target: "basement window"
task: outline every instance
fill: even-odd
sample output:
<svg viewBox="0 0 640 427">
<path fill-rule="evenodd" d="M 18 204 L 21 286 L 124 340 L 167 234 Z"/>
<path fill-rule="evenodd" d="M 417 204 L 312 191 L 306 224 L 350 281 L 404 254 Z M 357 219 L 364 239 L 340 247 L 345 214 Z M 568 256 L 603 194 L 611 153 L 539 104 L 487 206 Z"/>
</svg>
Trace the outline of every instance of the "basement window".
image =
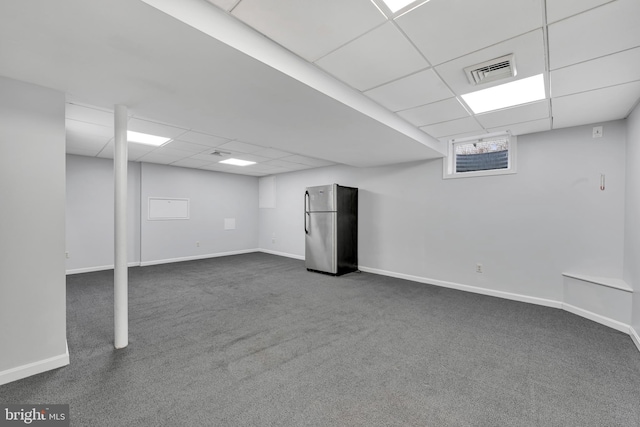
<svg viewBox="0 0 640 427">
<path fill-rule="evenodd" d="M 450 140 L 448 144 L 448 156 L 444 159 L 443 170 L 443 179 L 510 174 L 516 173 L 516 138 L 508 133 L 501 133 L 484 135 L 468 138 Z"/>
</svg>

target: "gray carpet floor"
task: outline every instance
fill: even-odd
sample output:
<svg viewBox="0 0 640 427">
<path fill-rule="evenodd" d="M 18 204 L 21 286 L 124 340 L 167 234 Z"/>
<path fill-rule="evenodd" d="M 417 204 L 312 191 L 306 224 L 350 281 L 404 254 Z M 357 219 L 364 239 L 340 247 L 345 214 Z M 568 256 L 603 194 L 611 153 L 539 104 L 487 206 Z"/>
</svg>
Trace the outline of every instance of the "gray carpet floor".
<svg viewBox="0 0 640 427">
<path fill-rule="evenodd" d="M 563 311 L 364 273 L 353 273 L 337 278 L 306 271 L 301 261 L 259 253 L 130 269 L 130 343 L 128 349 L 113 350 L 112 271 L 68 276 L 68 341 L 72 365 L 0 387 L 0 403 L 69 403 L 73 426 L 582 426 L 640 426 L 640 354 L 629 336 Z"/>
</svg>

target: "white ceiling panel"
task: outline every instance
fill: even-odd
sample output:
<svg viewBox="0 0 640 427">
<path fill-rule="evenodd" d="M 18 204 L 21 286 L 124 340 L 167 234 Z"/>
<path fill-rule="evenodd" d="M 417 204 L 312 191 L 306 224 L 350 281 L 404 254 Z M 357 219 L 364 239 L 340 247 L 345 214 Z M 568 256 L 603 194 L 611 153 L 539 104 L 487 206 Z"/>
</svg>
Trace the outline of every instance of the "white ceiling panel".
<svg viewBox="0 0 640 427">
<path fill-rule="evenodd" d="M 549 100 L 543 100 L 537 102 L 478 115 L 475 116 L 479 123 L 486 128 L 504 127 L 511 124 L 515 124 L 538 119 L 549 118 Z"/>
<path fill-rule="evenodd" d="M 192 153 L 200 153 L 206 151 L 210 151 L 212 148 L 205 145 L 197 144 L 180 140 L 173 140 L 168 143 L 162 146 L 166 148 L 171 148 L 179 150 L 186 151 Z"/>
<path fill-rule="evenodd" d="M 475 130 L 477 131 L 473 131 L 455 134 L 439 138 L 441 142 L 445 143 L 453 139 L 458 139 L 470 137 L 475 137 L 483 135 L 488 133 L 488 132 L 484 130 L 479 131 Z"/>
<path fill-rule="evenodd" d="M 465 118 L 439 123 L 419 128 L 435 137 L 440 138 L 461 133 L 476 132 L 474 131 L 482 132 L 483 129 L 472 116 Z"/>
<path fill-rule="evenodd" d="M 365 94 L 374 100 L 392 111 L 399 111 L 430 103 L 451 97 L 453 94 L 450 90 L 432 69 L 428 69 L 365 92 Z"/>
<path fill-rule="evenodd" d="M 65 108 L 65 117 L 70 119 L 100 125 L 106 127 L 111 128 L 113 134 L 114 122 L 114 117 L 113 113 L 98 109 L 81 105 L 70 103 L 66 103 Z"/>
<path fill-rule="evenodd" d="M 240 0 L 207 0 L 208 2 L 217 6 L 226 11 L 228 11 L 232 9 Z"/>
<path fill-rule="evenodd" d="M 541 0 L 523 0 L 515 1 L 493 0 L 438 0 L 428 2 L 395 20 L 398 24 L 432 64 L 436 65 L 530 31 L 542 26 Z"/>
<path fill-rule="evenodd" d="M 213 162 L 208 162 L 206 161 L 189 158 L 185 158 L 187 159 L 183 159 L 173 162 L 172 165 L 177 166 L 189 168 L 200 168 L 206 165 L 208 165 L 212 163 Z"/>
<path fill-rule="evenodd" d="M 319 159 L 298 155 L 294 155 L 292 156 L 285 157 L 280 160 L 294 163 L 298 163 L 310 166 L 319 167 L 323 166 L 327 166 L 335 164 L 331 162 Z"/>
<path fill-rule="evenodd" d="M 243 160 L 258 162 L 258 163 L 263 162 L 269 160 L 268 158 L 249 153 L 245 153 L 237 152 L 230 156 L 231 157 Z"/>
<path fill-rule="evenodd" d="M 510 131 L 512 135 L 519 135 L 533 133 L 538 132 L 547 131 L 551 129 L 551 119 L 549 118 L 532 121 L 493 128 L 488 129 L 489 132 L 498 132 L 506 130 Z"/>
<path fill-rule="evenodd" d="M 158 136 L 169 138 L 176 138 L 184 134 L 187 130 L 180 128 L 147 120 L 136 118 L 131 118 L 128 122 L 128 130 Z"/>
<path fill-rule="evenodd" d="M 364 91 L 415 72 L 429 66 L 421 55 L 390 21 L 383 25 L 360 37 L 317 61 L 316 64 L 357 89 Z"/>
<path fill-rule="evenodd" d="M 253 153 L 253 154 L 272 159 L 276 159 L 291 155 L 291 153 L 271 148 L 263 148 L 259 150 Z"/>
<path fill-rule="evenodd" d="M 640 81 L 625 84 L 557 98 L 552 99 L 553 123 L 554 129 L 608 121 L 625 118 L 640 96 Z"/>
<path fill-rule="evenodd" d="M 93 157 L 97 155 L 101 151 L 104 146 L 98 147 L 87 144 L 85 140 L 75 140 L 72 138 L 67 137 L 66 144 L 66 153 Z"/>
<path fill-rule="evenodd" d="M 547 19 L 549 24 L 582 12 L 587 10 L 612 1 L 613 0 L 582 0 L 578 1 L 574 0 L 546 0 Z"/>
<path fill-rule="evenodd" d="M 153 153 L 158 154 L 169 156 L 179 159 L 185 158 L 193 155 L 193 152 L 186 151 L 180 150 L 166 146 L 162 146 L 153 150 Z"/>
<path fill-rule="evenodd" d="M 370 0 L 333 0 L 311 1 L 289 0 L 242 0 L 233 11 L 232 14 L 278 43 L 304 58 L 312 62 L 327 54 L 386 21 L 387 20 Z"/>
<path fill-rule="evenodd" d="M 625 51 L 555 70 L 550 73 L 551 95 L 557 97 L 629 82 L 640 79 L 640 47 Z"/>
<path fill-rule="evenodd" d="M 640 0 L 617 0 L 602 6 L 553 24 L 548 27 L 549 41 L 550 69 L 554 70 L 563 67 L 635 47 L 640 46 L 640 32 L 638 23 L 640 15 Z"/>
<path fill-rule="evenodd" d="M 210 147 L 217 147 L 229 141 L 231 139 L 218 136 L 211 135 L 193 131 L 189 131 L 179 136 L 178 140 L 203 145 Z"/>
<path fill-rule="evenodd" d="M 79 137 L 93 137 L 97 139 L 102 139 L 105 143 L 114 136 L 114 131 L 113 127 L 108 127 L 67 118 L 65 121 L 65 128 L 67 133 Z"/>
<path fill-rule="evenodd" d="M 155 150 L 157 148 L 152 146 L 134 143 L 128 143 L 128 161 L 138 161 L 139 158 Z M 114 144 L 112 139 L 101 151 L 96 157 L 104 158 L 113 159 L 114 153 Z"/>
<path fill-rule="evenodd" d="M 533 76 L 545 72 L 545 48 L 542 30 L 536 30 L 464 56 L 438 66 L 435 68 L 442 78 L 457 95 L 464 94 L 502 84 L 514 80 Z M 514 53 L 517 73 L 518 76 L 473 86 L 467 78 L 464 68 L 503 56 Z"/>
<path fill-rule="evenodd" d="M 235 151 L 243 153 L 253 153 L 264 148 L 264 147 L 259 146 L 239 141 L 231 141 L 218 146 L 218 148 L 224 151 Z"/>
<path fill-rule="evenodd" d="M 152 152 L 145 155 L 137 160 L 140 161 L 150 163 L 165 164 L 169 164 L 174 162 L 178 160 L 174 156 L 166 155 L 159 154 L 155 152 Z"/>
<path fill-rule="evenodd" d="M 470 116 L 469 114 L 456 97 L 453 97 L 446 100 L 440 101 L 426 105 L 399 112 L 398 114 L 414 125 L 419 126 L 429 125 Z"/>
<path fill-rule="evenodd" d="M 289 162 L 278 159 L 273 159 L 275 160 L 270 160 L 263 163 L 269 165 L 276 166 L 289 170 L 298 170 L 307 169 L 312 167 L 314 166 L 305 165 L 298 163 Z"/>
</svg>

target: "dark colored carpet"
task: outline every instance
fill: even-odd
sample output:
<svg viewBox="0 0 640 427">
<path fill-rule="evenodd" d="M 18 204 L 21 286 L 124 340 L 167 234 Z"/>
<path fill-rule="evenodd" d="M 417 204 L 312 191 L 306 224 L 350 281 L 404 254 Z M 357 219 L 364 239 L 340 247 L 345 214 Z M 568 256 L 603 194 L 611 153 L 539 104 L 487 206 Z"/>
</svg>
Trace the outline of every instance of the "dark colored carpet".
<svg viewBox="0 0 640 427">
<path fill-rule="evenodd" d="M 126 350 L 113 350 L 112 271 L 68 276 L 68 340 L 72 365 L 0 387 L 0 403 L 69 403 L 73 426 L 578 426 L 640 426 L 640 355 L 629 336 L 563 311 L 364 273 L 353 273 L 338 278 L 307 272 L 303 262 L 260 253 L 130 269 L 130 345 Z"/>
</svg>

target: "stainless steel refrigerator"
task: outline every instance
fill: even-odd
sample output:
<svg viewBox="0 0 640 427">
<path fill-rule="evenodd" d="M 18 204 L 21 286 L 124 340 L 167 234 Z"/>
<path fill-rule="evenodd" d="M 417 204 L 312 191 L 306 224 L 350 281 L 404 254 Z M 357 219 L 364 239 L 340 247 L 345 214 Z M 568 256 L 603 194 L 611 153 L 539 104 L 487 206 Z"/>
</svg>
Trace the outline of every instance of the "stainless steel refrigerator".
<svg viewBox="0 0 640 427">
<path fill-rule="evenodd" d="M 305 261 L 307 270 L 320 272 L 335 275 L 339 275 L 358 270 L 357 249 L 358 189 L 335 184 L 331 185 L 310 187 L 305 190 Z"/>
</svg>

